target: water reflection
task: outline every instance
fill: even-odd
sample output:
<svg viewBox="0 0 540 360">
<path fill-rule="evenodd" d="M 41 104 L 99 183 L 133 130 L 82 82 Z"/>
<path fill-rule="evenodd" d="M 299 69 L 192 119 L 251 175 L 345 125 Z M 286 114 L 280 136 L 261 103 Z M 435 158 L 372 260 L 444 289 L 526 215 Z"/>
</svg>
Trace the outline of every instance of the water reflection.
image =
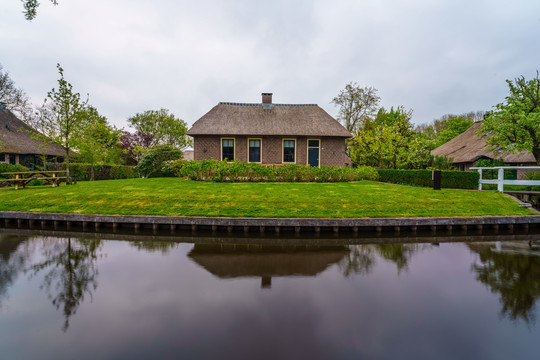
<svg viewBox="0 0 540 360">
<path fill-rule="evenodd" d="M 57 237 L 0 236 L 0 300 L 5 304 L 0 310 L 0 346 L 2 357 L 19 359 L 50 358 L 61 359 L 128 358 L 251 359 L 300 358 L 441 359 L 464 358 L 492 359 L 523 358 L 536 353 L 539 330 L 533 326 L 540 292 L 540 248 L 523 242 L 455 243 L 450 244 L 414 243 L 354 245 L 331 238 L 322 245 L 305 239 L 293 246 L 294 239 L 277 238 L 284 245 L 269 245 L 269 239 L 236 245 L 208 237 L 197 242 L 137 241 L 73 238 L 65 235 Z"/>
<path fill-rule="evenodd" d="M 497 294 L 502 307 L 501 314 L 513 320 L 522 320 L 529 324 L 534 324 L 536 316 L 536 303 L 540 296 L 540 246 L 527 243 L 500 242 L 493 244 L 473 243 L 468 245 L 471 251 L 479 255 L 478 261 L 471 266 L 476 275 L 476 279 L 487 286 L 491 292 Z"/>
<path fill-rule="evenodd" d="M 28 238 L 24 236 L 10 235 L 0 235 L 0 309 L 2 306 L 2 299 L 8 295 L 7 291 L 9 287 L 15 280 L 20 272 L 24 271 L 24 270 L 27 265 L 29 257 L 29 252 L 28 248 L 23 249 L 22 245 Z"/>
<path fill-rule="evenodd" d="M 170 251 L 177 247 L 179 243 L 168 241 L 134 241 L 130 242 L 130 245 L 141 251 L 142 250 L 148 252 L 157 252 L 163 254 L 161 255 L 166 255 L 170 253 Z"/>
<path fill-rule="evenodd" d="M 271 288 L 272 277 L 284 277 L 299 276 L 314 277 L 323 272 L 331 265 L 339 262 L 349 251 L 346 246 L 299 246 L 243 245 L 208 244 L 195 244 L 193 248 L 188 255 L 191 259 L 206 270 L 219 278 L 225 279 L 245 277 L 261 277 L 261 288 Z"/>
<path fill-rule="evenodd" d="M 42 287 L 47 293 L 48 297 L 57 310 L 61 309 L 65 319 L 62 330 L 66 331 L 69 327 L 69 318 L 76 313 L 79 306 L 84 300 L 85 295 L 91 296 L 98 286 L 97 279 L 98 273 L 97 262 L 102 241 L 93 239 L 53 239 L 45 243 L 42 253 L 45 259 L 33 265 L 29 269 L 32 276 L 42 273 L 43 279 Z"/>
<path fill-rule="evenodd" d="M 345 276 L 349 277 L 353 275 L 368 275 L 376 263 L 376 257 L 379 256 L 383 259 L 394 263 L 397 268 L 398 274 L 407 269 L 410 261 L 415 253 L 429 249 L 434 245 L 428 244 L 375 244 L 373 245 L 359 245 L 351 246 L 350 251 L 344 259 L 339 264 Z"/>
</svg>

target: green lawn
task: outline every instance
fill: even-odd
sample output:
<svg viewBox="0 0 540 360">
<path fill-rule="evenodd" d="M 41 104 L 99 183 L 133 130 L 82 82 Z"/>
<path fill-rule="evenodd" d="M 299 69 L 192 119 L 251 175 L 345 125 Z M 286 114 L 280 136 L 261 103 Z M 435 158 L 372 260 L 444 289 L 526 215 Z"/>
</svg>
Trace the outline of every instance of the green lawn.
<svg viewBox="0 0 540 360">
<path fill-rule="evenodd" d="M 534 213 L 518 206 L 519 205 L 501 193 L 460 190 L 447 190 L 435 191 L 431 189 L 387 184 L 365 181 L 349 183 L 218 183 L 189 181 L 178 178 L 158 178 L 154 179 L 134 179 L 88 182 L 80 182 L 76 185 L 53 188 L 49 186 L 30 187 L 26 189 L 0 188 L 0 211 L 56 212 L 61 213 L 159 215 L 194 216 L 263 217 L 320 217 L 324 218 L 357 217 L 471 216 L 480 215 L 529 215 Z"/>
</svg>

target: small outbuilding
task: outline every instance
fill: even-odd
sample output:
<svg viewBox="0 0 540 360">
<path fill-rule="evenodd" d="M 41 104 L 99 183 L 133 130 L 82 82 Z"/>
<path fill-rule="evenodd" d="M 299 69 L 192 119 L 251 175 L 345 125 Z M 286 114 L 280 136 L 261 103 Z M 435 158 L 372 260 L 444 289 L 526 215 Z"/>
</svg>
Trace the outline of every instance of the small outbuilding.
<svg viewBox="0 0 540 360">
<path fill-rule="evenodd" d="M 461 134 L 446 143 L 431 151 L 431 154 L 435 156 L 446 156 L 453 159 L 452 161 L 455 167 L 460 170 L 469 170 L 470 167 L 474 166 L 477 161 L 483 159 L 501 159 L 507 164 L 513 166 L 537 166 L 534 156 L 528 152 L 515 153 L 499 151 L 490 151 L 488 146 L 485 141 L 488 134 L 477 134 L 480 128 L 481 122 L 475 122 L 471 127 Z"/>
<path fill-rule="evenodd" d="M 273 104 L 271 93 L 262 93 L 262 103 L 241 103 L 221 102 L 193 124 L 192 128 L 186 133 L 194 138 L 194 160 L 211 159 L 234 161 L 235 160 L 264 164 L 297 164 L 314 166 L 329 165 L 342 167 L 350 164 L 346 151 L 345 139 L 353 137 L 351 133 L 325 111 L 316 104 Z"/>
<path fill-rule="evenodd" d="M 63 161 L 65 153 L 63 149 L 54 143 L 48 144 L 38 140 L 32 139 L 30 133 L 37 131 L 19 119 L 12 113 L 6 109 L 4 105 L 0 103 L 0 163 L 20 164 L 32 169 L 37 165 L 42 166 L 44 161 L 46 162 Z"/>
</svg>

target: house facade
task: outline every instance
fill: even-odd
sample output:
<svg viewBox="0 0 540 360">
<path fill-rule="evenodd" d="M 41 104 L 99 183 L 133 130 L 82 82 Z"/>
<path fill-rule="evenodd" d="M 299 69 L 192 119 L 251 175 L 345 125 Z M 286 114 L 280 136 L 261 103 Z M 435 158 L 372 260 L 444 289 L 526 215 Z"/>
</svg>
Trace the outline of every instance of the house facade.
<svg viewBox="0 0 540 360">
<path fill-rule="evenodd" d="M 251 162 L 263 164 L 295 164 L 315 166 L 327 165 L 343 167 L 348 166 L 350 162 L 345 152 L 346 148 L 345 139 L 353 137 L 340 123 L 315 104 L 273 104 L 271 93 L 262 93 L 262 103 L 237 103 L 221 102 L 193 124 L 187 134 L 194 138 L 194 160 L 210 159 Z"/>
<path fill-rule="evenodd" d="M 36 166 L 42 166 L 44 162 L 63 161 L 65 154 L 62 148 L 55 144 L 46 144 L 38 140 L 32 139 L 30 133 L 36 131 L 18 118 L 0 103 L 0 163 L 20 164 L 32 169 Z"/>
</svg>

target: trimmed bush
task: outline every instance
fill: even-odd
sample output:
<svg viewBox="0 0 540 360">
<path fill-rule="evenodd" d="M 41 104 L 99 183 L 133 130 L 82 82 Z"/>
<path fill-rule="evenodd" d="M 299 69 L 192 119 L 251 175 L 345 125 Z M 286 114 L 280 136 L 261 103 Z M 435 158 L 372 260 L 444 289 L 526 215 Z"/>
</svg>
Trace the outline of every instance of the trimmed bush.
<svg viewBox="0 0 540 360">
<path fill-rule="evenodd" d="M 433 187 L 432 170 L 403 170 L 379 169 L 377 171 L 379 175 L 379 181 L 389 183 L 425 187 Z M 479 181 L 479 173 L 475 171 L 442 171 L 442 182 L 441 186 L 444 188 L 465 189 L 477 189 Z"/>
<path fill-rule="evenodd" d="M 185 177 L 192 180 L 222 182 L 338 182 L 368 180 L 378 180 L 378 175 L 375 169 L 366 166 L 353 169 L 346 167 L 342 168 L 329 166 L 312 167 L 294 164 L 290 165 L 279 166 L 271 165 L 267 166 L 255 163 L 248 163 L 239 161 L 227 162 L 208 159 L 199 161 L 182 161 L 178 160 L 167 164 L 167 168 L 176 176 Z"/>
<path fill-rule="evenodd" d="M 110 165 L 94 164 L 94 180 L 110 180 L 117 179 L 138 178 L 138 172 L 134 166 L 116 165 Z M 70 173 L 71 177 L 75 177 L 80 181 L 89 181 L 91 176 L 91 165 L 83 163 L 70 163 Z M 46 170 L 66 170 L 66 163 L 46 163 Z"/>
</svg>

